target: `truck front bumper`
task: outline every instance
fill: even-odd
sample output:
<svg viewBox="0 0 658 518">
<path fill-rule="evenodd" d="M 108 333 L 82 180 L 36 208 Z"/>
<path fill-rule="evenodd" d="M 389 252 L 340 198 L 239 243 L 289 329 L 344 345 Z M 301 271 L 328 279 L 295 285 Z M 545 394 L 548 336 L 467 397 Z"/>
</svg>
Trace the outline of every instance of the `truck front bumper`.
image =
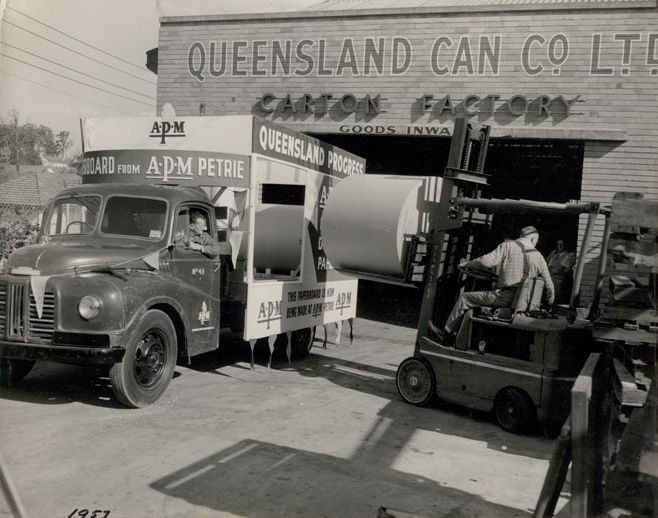
<svg viewBox="0 0 658 518">
<path fill-rule="evenodd" d="M 126 349 L 122 347 L 92 347 L 28 343 L 0 340 L 0 357 L 12 359 L 39 360 L 79 365 L 111 365 L 121 361 Z"/>
</svg>

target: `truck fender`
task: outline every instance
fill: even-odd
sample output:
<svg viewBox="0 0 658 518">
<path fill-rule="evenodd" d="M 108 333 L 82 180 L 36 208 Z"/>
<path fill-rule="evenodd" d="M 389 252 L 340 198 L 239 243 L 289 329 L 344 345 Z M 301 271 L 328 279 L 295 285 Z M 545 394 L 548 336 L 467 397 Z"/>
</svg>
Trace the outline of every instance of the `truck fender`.
<svg viewBox="0 0 658 518">
<path fill-rule="evenodd" d="M 178 350 L 178 357 L 186 356 L 187 350 L 189 322 L 187 322 L 186 314 L 181 305 L 175 300 L 168 297 L 154 297 L 144 302 L 134 313 L 126 328 L 126 335 L 130 337 L 138 323 L 147 311 L 153 309 L 157 309 L 164 312 L 169 317 L 173 324 L 176 331 Z"/>
</svg>

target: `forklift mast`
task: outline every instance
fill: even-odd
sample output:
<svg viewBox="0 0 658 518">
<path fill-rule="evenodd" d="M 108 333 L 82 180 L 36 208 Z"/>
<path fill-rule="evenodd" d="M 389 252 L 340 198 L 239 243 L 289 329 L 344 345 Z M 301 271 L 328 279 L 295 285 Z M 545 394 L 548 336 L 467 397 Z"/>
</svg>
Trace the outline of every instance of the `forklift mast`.
<svg viewBox="0 0 658 518">
<path fill-rule="evenodd" d="M 461 275 L 457 267 L 460 258 L 469 258 L 479 229 L 487 229 L 496 210 L 524 213 L 572 215 L 589 214 L 580 250 L 589 250 L 596 219 L 601 214 L 607 215 L 609 209 L 602 209 L 599 203 L 577 201 L 566 203 L 543 202 L 530 200 L 490 199 L 481 198 L 482 187 L 488 185 L 488 176 L 484 173 L 490 129 L 488 125 L 476 130 L 462 119 L 457 119 L 444 178 L 444 187 L 439 202 L 434 205 L 429 217 L 430 223 L 429 253 L 425 274 L 422 303 L 419 320 L 415 352 L 419 352 L 420 338 L 428 335 L 428 323 L 436 317 L 441 320 L 451 308 L 450 304 L 437 307 L 438 294 L 443 302 L 455 300 L 460 287 L 459 282 Z M 580 253 L 574 271 L 574 278 L 569 307 L 569 320 L 574 321 L 580 298 L 580 291 L 586 260 L 585 253 Z M 595 300 L 598 304 L 600 287 L 596 287 Z M 485 209 L 483 214 L 476 212 L 478 208 Z M 456 226 L 452 220 L 457 220 L 461 223 Z M 606 261 L 603 256 L 598 261 Z"/>
<path fill-rule="evenodd" d="M 464 228 L 470 229 L 472 211 L 467 222 L 463 222 L 455 232 L 447 232 L 455 227 L 454 220 L 462 220 L 463 211 L 454 205 L 455 198 L 480 198 L 482 187 L 488 185 L 487 176 L 484 172 L 489 141 L 490 127 L 486 126 L 477 129 L 460 117 L 455 123 L 448 161 L 443 178 L 443 187 L 440 198 L 433 206 L 429 216 L 430 228 L 428 261 L 426 266 L 423 293 L 416 344 L 416 352 L 418 351 L 420 338 L 428 334 L 428 323 L 433 318 L 437 293 L 441 291 L 442 296 L 456 295 L 458 286 L 454 275 L 445 276 L 456 272 L 456 260 L 468 253 L 472 240 L 470 232 L 464 232 Z"/>
</svg>

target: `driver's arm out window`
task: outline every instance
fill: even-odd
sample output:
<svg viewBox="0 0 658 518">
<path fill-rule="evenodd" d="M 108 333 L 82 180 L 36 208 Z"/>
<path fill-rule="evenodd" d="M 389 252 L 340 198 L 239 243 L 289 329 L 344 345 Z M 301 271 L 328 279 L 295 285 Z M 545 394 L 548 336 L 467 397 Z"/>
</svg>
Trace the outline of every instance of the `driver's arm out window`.
<svg viewBox="0 0 658 518">
<path fill-rule="evenodd" d="M 180 209 L 177 214 L 174 224 L 174 229 L 173 240 L 174 244 L 179 245 L 184 245 L 188 241 L 189 237 L 189 217 L 187 209 Z"/>
</svg>

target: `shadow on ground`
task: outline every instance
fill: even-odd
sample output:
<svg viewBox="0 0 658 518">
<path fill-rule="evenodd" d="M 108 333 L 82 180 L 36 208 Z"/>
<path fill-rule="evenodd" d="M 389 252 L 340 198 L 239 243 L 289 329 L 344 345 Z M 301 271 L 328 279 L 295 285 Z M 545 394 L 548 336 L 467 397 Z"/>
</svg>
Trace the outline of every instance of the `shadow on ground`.
<svg viewBox="0 0 658 518">
<path fill-rule="evenodd" d="M 381 451 L 377 454 L 383 457 L 396 452 L 407 442 L 414 430 L 419 429 L 486 442 L 488 447 L 499 451 L 542 459 L 551 458 L 553 442 L 530 436 L 516 436 L 505 432 L 496 427 L 490 414 L 439 401 L 426 408 L 413 407 L 405 403 L 398 394 L 395 382 L 396 369 L 369 365 L 325 354 L 311 354 L 307 359 L 288 363 L 284 347 L 276 347 L 272 359 L 272 369 L 290 370 L 290 374 L 310 378 L 322 378 L 346 390 L 354 390 L 391 401 L 379 412 L 380 419 L 388 421 L 386 432 L 381 438 Z M 1 388 L 0 398 L 39 404 L 64 404 L 76 402 L 127 411 L 114 397 L 106 369 L 42 363 L 36 366 L 32 373 L 18 386 Z M 250 370 L 251 348 L 234 334 L 225 338 L 221 349 L 195 357 L 187 367 L 202 373 L 231 377 L 225 367 Z M 255 369 L 267 368 L 270 353 L 266 342 L 258 342 L 254 351 Z M 312 351 L 322 350 L 323 336 L 321 331 L 316 337 Z M 331 347 L 339 354 L 342 347 L 351 347 L 346 344 L 338 347 L 330 341 Z M 184 370 L 177 369 L 173 378 L 184 376 Z M 168 390 L 177 390 L 175 378 Z"/>
<path fill-rule="evenodd" d="M 0 399 L 19 401 L 30 403 L 52 405 L 79 402 L 90 405 L 110 408 L 125 409 L 115 398 L 110 383 L 108 369 L 38 362 L 30 373 L 19 385 L 0 388 Z"/>
<path fill-rule="evenodd" d="M 522 511 L 489 503 L 468 493 L 450 488 L 426 478 L 394 470 L 361 457 L 344 459 L 253 440 L 245 439 L 230 447 L 189 465 L 152 483 L 151 487 L 169 496 L 182 499 L 194 505 L 247 517 L 315 516 L 320 517 L 376 517 L 379 506 L 397 509 L 418 516 L 447 516 L 518 517 L 531 515 Z"/>
<path fill-rule="evenodd" d="M 313 350 L 320 354 L 312 354 L 305 360 L 288 363 L 284 347 L 275 348 L 272 363 L 272 369 L 290 370 L 291 374 L 311 378 L 322 378 L 346 390 L 354 390 L 391 401 L 378 413 L 380 421 L 386 421 L 386 429 L 380 437 L 376 457 L 387 460 L 391 463 L 416 430 L 423 430 L 485 442 L 488 448 L 514 455 L 520 455 L 545 460 L 550 459 L 555 442 L 542 437 L 542 431 L 538 429 L 532 430 L 528 436 L 510 434 L 497 427 L 494 416 L 488 413 L 441 401 L 435 401 L 427 408 L 414 407 L 404 402 L 397 392 L 395 378 L 397 366 L 383 367 L 361 363 L 322 353 L 324 337 L 322 331 L 316 333 Z M 239 337 L 233 337 L 234 342 L 227 346 L 221 354 L 211 353 L 194 358 L 190 367 L 201 372 L 212 372 L 219 375 L 229 375 L 221 372 L 222 367 L 231 365 L 246 369 L 245 363 L 250 362 L 251 354 L 248 344 L 239 342 Z M 256 369 L 266 368 L 269 357 L 269 350 L 265 342 L 258 342 L 254 352 Z M 331 353 L 340 354 L 340 349 L 350 347 L 348 339 L 338 349 L 330 338 Z"/>
<path fill-rule="evenodd" d="M 408 441 L 416 430 L 424 430 L 479 441 L 485 441 L 488 447 L 508 454 L 519 455 L 545 460 L 550 459 L 555 441 L 537 437 L 539 430 L 528 436 L 510 434 L 498 428 L 492 415 L 442 401 L 435 401 L 426 408 L 414 407 L 404 402 L 397 392 L 395 381 L 396 370 L 366 365 L 344 359 L 314 354 L 311 358 L 297 365 L 296 372 L 303 376 L 323 378 L 343 388 L 363 392 L 391 400 L 378 414 L 381 420 L 385 420 L 387 428 L 379 439 L 380 451 L 376 454 L 382 458 L 389 456 L 391 463 L 403 445 Z"/>
<path fill-rule="evenodd" d="M 112 390 L 109 377 L 109 367 L 90 367 L 42 362 L 38 362 L 25 379 L 17 385 L 8 387 L 0 387 L 0 399 L 51 405 L 72 403 L 76 402 L 90 405 L 125 410 L 129 410 L 117 401 Z M 219 370 L 229 365 L 244 369 L 249 369 L 243 362 L 250 362 L 251 355 L 249 345 L 231 334 L 221 349 L 194 358 L 189 366 L 184 358 L 178 361 L 179 366 L 190 367 L 195 370 L 229 376 Z M 260 365 L 267 365 L 269 354 L 267 342 L 257 344 L 255 352 L 256 363 Z M 272 360 L 281 365 L 286 358 L 284 350 L 277 349 Z M 182 370 L 177 366 L 172 383 L 168 390 L 175 390 L 176 378 L 180 377 Z"/>
</svg>

